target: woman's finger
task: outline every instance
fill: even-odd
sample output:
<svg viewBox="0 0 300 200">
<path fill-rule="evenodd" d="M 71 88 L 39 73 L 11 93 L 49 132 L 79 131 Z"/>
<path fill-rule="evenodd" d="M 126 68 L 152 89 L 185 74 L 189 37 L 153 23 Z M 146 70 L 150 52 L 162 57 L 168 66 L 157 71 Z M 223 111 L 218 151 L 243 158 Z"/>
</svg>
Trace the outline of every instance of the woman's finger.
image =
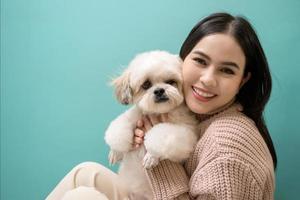
<svg viewBox="0 0 300 200">
<path fill-rule="evenodd" d="M 135 137 L 134 139 L 135 147 L 137 144 L 140 145 L 143 143 L 143 139 L 139 137 Z"/>
<path fill-rule="evenodd" d="M 144 138 L 145 132 L 142 130 L 138 128 L 137 127 L 134 131 L 133 146 L 134 148 L 138 148 L 141 144 L 142 145 Z"/>
<path fill-rule="evenodd" d="M 138 128 L 142 128 L 143 126 L 143 120 L 141 119 L 139 119 L 136 124 L 136 125 Z"/>
<path fill-rule="evenodd" d="M 146 130 L 144 126 L 144 122 L 142 117 L 141 119 L 138 120 L 136 124 L 136 128 L 137 128 L 145 132 L 146 132 Z"/>
<path fill-rule="evenodd" d="M 141 138 L 145 137 L 144 136 L 144 131 L 138 128 L 136 130 L 135 128 L 134 135 Z"/>
</svg>

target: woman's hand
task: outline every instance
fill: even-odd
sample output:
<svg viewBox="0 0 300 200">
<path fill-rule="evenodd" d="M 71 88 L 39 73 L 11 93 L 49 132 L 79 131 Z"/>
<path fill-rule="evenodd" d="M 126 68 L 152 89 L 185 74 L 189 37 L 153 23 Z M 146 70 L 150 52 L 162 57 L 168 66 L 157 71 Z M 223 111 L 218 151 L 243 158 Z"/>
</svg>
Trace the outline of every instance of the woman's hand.
<svg viewBox="0 0 300 200">
<path fill-rule="evenodd" d="M 133 147 L 136 148 L 143 144 L 145 133 L 150 130 L 153 126 L 159 123 L 166 122 L 168 121 L 168 114 L 162 114 L 158 115 L 147 115 L 138 120 L 136 124 L 136 128 L 134 131 Z"/>
</svg>

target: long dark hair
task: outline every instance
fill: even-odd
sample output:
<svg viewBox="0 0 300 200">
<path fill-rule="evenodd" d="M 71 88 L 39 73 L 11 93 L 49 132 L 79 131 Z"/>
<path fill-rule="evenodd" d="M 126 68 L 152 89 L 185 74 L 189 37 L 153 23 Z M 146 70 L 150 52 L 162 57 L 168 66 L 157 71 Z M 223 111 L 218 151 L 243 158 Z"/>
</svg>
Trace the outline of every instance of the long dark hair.
<svg viewBox="0 0 300 200">
<path fill-rule="evenodd" d="M 271 93 L 272 83 L 271 77 L 267 60 L 258 38 L 250 23 L 244 18 L 240 16 L 235 17 L 227 13 L 215 13 L 205 18 L 195 25 L 184 42 L 180 50 L 180 56 L 183 61 L 198 42 L 204 37 L 211 34 L 220 33 L 224 33 L 229 34 L 234 37 L 241 47 L 242 48 L 246 58 L 246 64 L 244 74 L 246 77 L 249 71 L 251 73 L 251 77 L 240 90 L 235 99 L 244 107 L 243 113 L 252 119 L 256 124 L 256 125 L 268 147 L 273 159 L 274 167 L 276 170 L 277 162 L 277 158 L 274 146 L 265 122 L 263 115 L 264 108 L 269 99 Z"/>
</svg>

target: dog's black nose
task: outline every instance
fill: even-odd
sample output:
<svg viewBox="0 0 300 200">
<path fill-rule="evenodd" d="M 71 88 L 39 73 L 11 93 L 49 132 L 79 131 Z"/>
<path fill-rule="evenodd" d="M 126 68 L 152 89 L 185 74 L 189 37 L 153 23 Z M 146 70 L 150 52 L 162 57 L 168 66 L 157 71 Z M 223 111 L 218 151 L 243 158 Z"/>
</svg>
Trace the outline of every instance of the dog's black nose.
<svg viewBox="0 0 300 200">
<path fill-rule="evenodd" d="M 157 88 L 156 90 L 155 88 L 154 94 L 159 97 L 163 95 L 165 91 L 163 88 Z"/>
</svg>

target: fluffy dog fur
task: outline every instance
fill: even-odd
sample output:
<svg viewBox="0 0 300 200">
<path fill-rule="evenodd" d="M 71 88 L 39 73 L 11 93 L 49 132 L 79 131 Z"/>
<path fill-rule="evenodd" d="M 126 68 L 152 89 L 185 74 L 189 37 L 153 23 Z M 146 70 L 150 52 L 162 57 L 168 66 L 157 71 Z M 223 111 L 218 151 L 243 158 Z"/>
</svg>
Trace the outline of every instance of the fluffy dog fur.
<svg viewBox="0 0 300 200">
<path fill-rule="evenodd" d="M 119 172 L 122 182 L 127 186 L 132 199 L 153 199 L 150 186 L 147 180 L 144 169 L 154 167 L 158 164 L 159 160 L 168 159 L 175 162 L 183 162 L 188 158 L 194 147 L 198 138 L 196 134 L 196 121 L 194 116 L 185 105 L 182 88 L 182 79 L 181 70 L 182 60 L 177 56 L 164 51 L 152 51 L 137 55 L 130 63 L 128 67 L 122 75 L 112 81 L 115 88 L 117 98 L 123 104 L 134 104 L 131 108 L 112 121 L 105 134 L 105 140 L 111 149 L 109 156 L 109 161 L 113 164 L 121 160 Z M 137 120 L 141 118 L 143 114 L 161 114 L 168 113 L 169 118 L 168 122 L 158 124 L 149 130 L 145 136 L 144 145 L 137 149 L 132 148 L 134 135 L 133 130 L 135 129 Z"/>
</svg>

